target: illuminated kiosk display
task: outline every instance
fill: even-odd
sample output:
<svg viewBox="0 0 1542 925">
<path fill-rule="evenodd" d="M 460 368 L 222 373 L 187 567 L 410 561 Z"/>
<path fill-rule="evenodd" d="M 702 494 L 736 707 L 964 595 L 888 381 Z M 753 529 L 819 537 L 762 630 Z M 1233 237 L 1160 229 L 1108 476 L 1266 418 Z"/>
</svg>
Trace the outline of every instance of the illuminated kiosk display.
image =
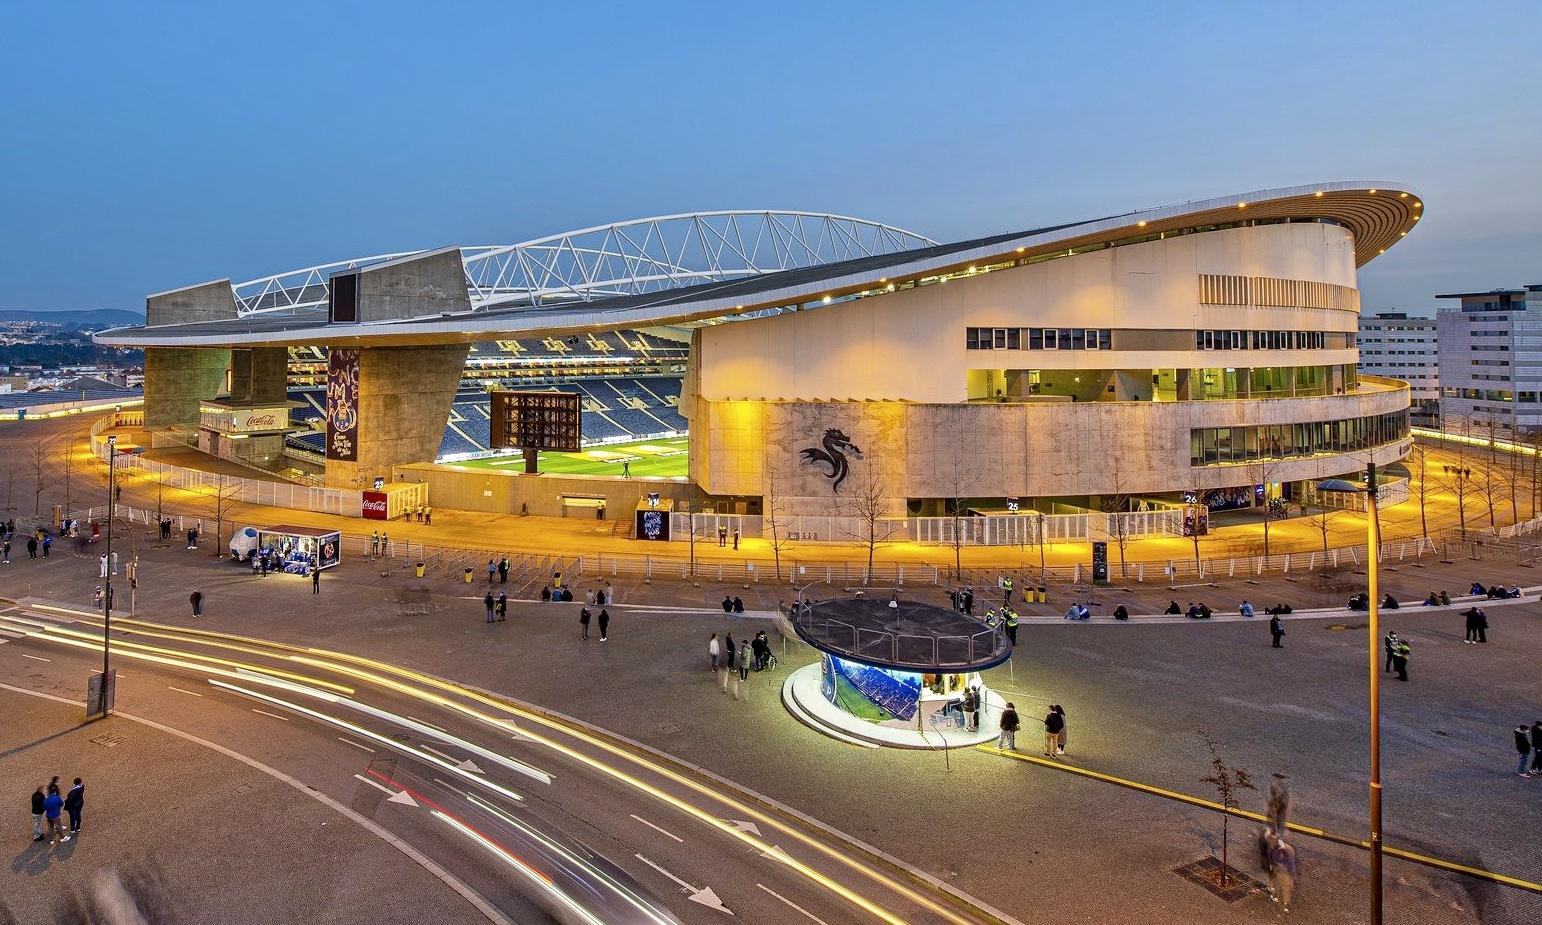
<svg viewBox="0 0 1542 925">
<path fill-rule="evenodd" d="M 783 700 L 791 712 L 807 725 L 833 736 L 872 745 L 915 748 L 952 748 L 993 740 L 998 735 L 1003 699 L 985 685 L 980 672 L 1005 662 L 1011 655 L 1011 645 L 1001 632 L 959 612 L 922 603 L 858 597 L 805 603 L 788 616 L 797 636 L 821 652 L 821 661 L 794 671 L 783 686 Z M 963 707 L 968 689 L 975 688 L 983 698 L 977 729 L 968 729 Z"/>
</svg>

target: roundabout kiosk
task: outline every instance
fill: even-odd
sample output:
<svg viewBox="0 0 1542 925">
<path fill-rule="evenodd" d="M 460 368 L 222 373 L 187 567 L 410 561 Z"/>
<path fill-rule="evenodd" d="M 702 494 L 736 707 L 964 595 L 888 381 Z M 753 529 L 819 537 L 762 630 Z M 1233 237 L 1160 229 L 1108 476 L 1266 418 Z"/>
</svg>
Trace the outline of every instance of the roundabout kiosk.
<svg viewBox="0 0 1542 925">
<path fill-rule="evenodd" d="M 914 748 L 955 748 L 995 740 L 1005 700 L 986 686 L 979 672 L 1007 661 L 1012 647 L 1000 630 L 950 609 L 920 603 L 855 597 L 799 604 L 788 617 L 798 637 L 821 653 L 820 662 L 795 670 L 783 685 L 783 703 L 802 723 L 833 737 L 863 745 Z M 971 688 L 981 700 L 978 727 L 971 729 L 963 707 Z"/>
</svg>

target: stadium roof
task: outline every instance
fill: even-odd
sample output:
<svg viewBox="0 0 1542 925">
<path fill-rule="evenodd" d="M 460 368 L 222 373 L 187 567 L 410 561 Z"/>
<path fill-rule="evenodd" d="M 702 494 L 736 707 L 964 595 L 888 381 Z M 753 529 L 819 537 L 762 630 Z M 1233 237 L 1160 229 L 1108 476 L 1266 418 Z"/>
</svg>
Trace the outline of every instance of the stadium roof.
<svg viewBox="0 0 1542 925">
<path fill-rule="evenodd" d="M 1376 182 L 1340 182 L 1255 192 L 1025 231 L 877 254 L 778 271 L 582 301 L 555 301 L 538 304 L 486 303 L 469 311 L 362 323 L 330 324 L 324 307 L 249 314 L 233 319 L 154 327 L 140 326 L 108 330 L 93 336 L 98 343 L 126 346 L 250 346 L 295 344 L 390 345 L 475 342 L 498 338 L 714 321 L 884 291 L 888 285 L 904 285 L 1003 261 L 1045 259 L 1152 239 L 1162 234 L 1201 230 L 1247 221 L 1329 220 L 1347 227 L 1354 235 L 1357 265 L 1363 265 L 1407 235 L 1421 217 L 1423 201 L 1403 184 Z"/>
</svg>

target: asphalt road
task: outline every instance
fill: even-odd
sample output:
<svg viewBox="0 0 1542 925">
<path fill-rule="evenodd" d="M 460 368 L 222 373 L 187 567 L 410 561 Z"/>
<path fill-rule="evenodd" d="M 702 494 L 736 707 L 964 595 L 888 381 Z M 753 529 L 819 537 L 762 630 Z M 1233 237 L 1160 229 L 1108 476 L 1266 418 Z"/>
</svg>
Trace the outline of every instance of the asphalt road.
<svg viewBox="0 0 1542 925">
<path fill-rule="evenodd" d="M 480 902 L 485 919 L 502 921 L 719 922 L 731 916 L 756 921 L 971 923 L 991 920 L 900 870 L 715 778 L 566 720 L 457 688 L 384 664 L 188 630 L 136 626 L 125 619 L 114 623 L 119 710 L 259 762 L 364 817 L 448 873 L 445 899 L 462 912 Z M 101 657 L 99 620 L 44 607 L 15 607 L 0 614 L 0 674 L 11 688 L 75 701 Z M 92 802 L 148 799 L 129 781 L 93 781 Z M 336 825 L 360 824 L 339 812 Z"/>
</svg>

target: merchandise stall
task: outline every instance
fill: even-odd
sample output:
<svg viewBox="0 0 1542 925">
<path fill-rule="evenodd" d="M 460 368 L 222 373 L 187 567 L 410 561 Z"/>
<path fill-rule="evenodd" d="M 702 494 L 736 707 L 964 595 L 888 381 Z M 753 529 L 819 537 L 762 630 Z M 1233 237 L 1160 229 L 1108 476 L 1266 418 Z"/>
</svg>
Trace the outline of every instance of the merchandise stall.
<svg viewBox="0 0 1542 925">
<path fill-rule="evenodd" d="M 257 530 L 257 545 L 248 556 L 255 555 L 261 550 L 265 550 L 282 571 L 297 574 L 307 574 L 313 566 L 323 570 L 338 565 L 341 557 L 341 531 L 286 525 L 278 525 Z"/>
</svg>

